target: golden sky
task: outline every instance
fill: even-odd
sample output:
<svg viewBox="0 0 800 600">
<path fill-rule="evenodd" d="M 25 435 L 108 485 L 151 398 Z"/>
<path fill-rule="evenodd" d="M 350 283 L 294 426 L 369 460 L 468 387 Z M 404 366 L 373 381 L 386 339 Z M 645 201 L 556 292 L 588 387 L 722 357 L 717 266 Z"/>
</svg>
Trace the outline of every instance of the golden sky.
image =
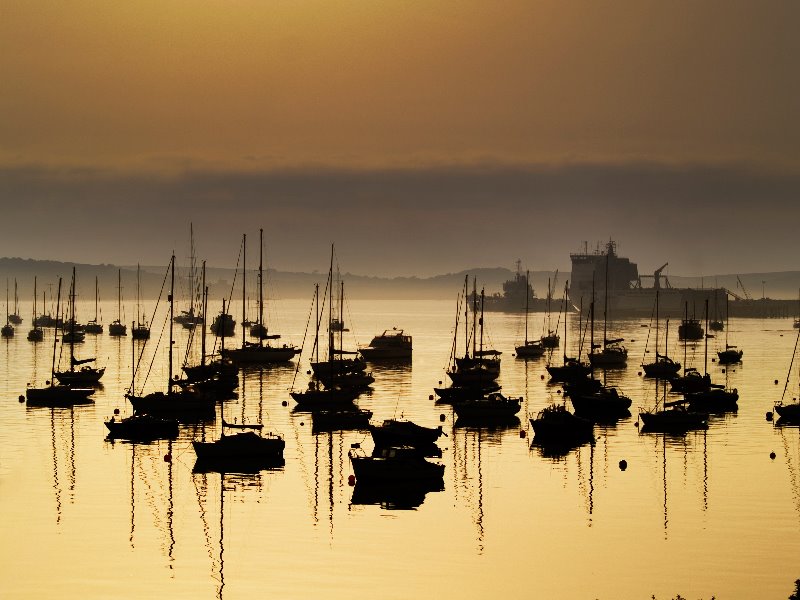
<svg viewBox="0 0 800 600">
<path fill-rule="evenodd" d="M 482 1 L 306 0 L 166 0 L 138 2 L 3 0 L 0 11 L 0 164 L 172 169 L 186 166 L 252 169 L 305 165 L 360 167 L 497 162 L 740 162 L 796 167 L 799 157 L 797 108 L 800 4 L 793 2 L 647 2 Z"/>
<path fill-rule="evenodd" d="M 10 222 L 37 222 L 37 237 L 22 228 L 9 228 L 0 240 L 0 256 L 159 264 L 181 246 L 191 219 L 210 264 L 229 267 L 247 218 L 251 236 L 263 225 L 273 267 L 288 270 L 323 268 L 332 240 L 352 272 L 429 275 L 479 266 L 512 266 L 516 257 L 532 268 L 568 267 L 568 254 L 583 242 L 615 238 L 645 272 L 669 261 L 674 274 L 724 273 L 797 268 L 795 247 L 800 191 L 800 68 L 799 1 L 668 1 L 431 0 L 141 0 L 137 2 L 0 0 L 0 202 Z M 89 214 L 93 235 L 75 236 L 70 231 L 85 228 Z"/>
</svg>

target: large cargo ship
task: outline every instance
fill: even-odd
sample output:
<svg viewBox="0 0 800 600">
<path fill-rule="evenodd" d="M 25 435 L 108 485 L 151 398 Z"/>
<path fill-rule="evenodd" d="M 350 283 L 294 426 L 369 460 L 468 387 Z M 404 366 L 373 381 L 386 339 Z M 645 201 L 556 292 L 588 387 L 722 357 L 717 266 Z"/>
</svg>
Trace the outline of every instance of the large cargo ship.
<svg viewBox="0 0 800 600">
<path fill-rule="evenodd" d="M 709 301 L 710 310 L 716 310 L 717 318 L 724 318 L 726 290 L 722 288 L 673 288 L 663 272 L 669 263 L 663 265 L 650 274 L 640 275 L 637 264 L 617 254 L 616 242 L 610 241 L 603 246 L 599 245 L 591 251 L 585 241 L 582 251 L 570 254 L 572 269 L 570 284 L 570 297 L 573 305 L 577 304 L 582 296 L 585 305 L 590 301 L 594 285 L 596 313 L 600 314 L 604 309 L 605 288 L 608 284 L 609 312 L 616 316 L 650 316 L 654 311 L 656 292 L 659 291 L 659 312 L 662 317 L 681 318 L 688 312 L 689 317 L 703 318 L 705 300 Z"/>
<path fill-rule="evenodd" d="M 663 264 L 651 274 L 639 275 L 638 266 L 627 258 L 618 256 L 615 241 L 609 241 L 602 247 L 599 243 L 592 252 L 585 241 L 582 251 L 570 255 L 572 266 L 570 285 L 570 296 L 572 304 L 576 306 L 581 298 L 590 298 L 594 280 L 596 312 L 602 311 L 605 286 L 608 280 L 609 309 L 613 315 L 623 317 L 650 316 L 654 308 L 656 291 L 659 290 L 659 313 L 661 317 L 683 318 L 687 311 L 690 318 L 703 319 L 706 299 L 709 303 L 710 318 L 725 320 L 726 304 L 732 317 L 783 318 L 793 316 L 796 311 L 796 302 L 766 298 L 756 299 L 741 296 L 735 292 L 724 287 L 700 288 L 676 288 L 671 286 L 668 277 L 662 274 L 668 263 Z M 728 306 L 725 301 L 729 295 L 732 299 Z"/>
<path fill-rule="evenodd" d="M 583 301 L 584 311 L 589 306 L 594 288 L 596 314 L 601 315 L 604 309 L 605 288 L 607 281 L 609 310 L 614 317 L 649 317 L 654 311 L 656 291 L 659 290 L 659 313 L 661 317 L 682 318 L 687 313 L 690 318 L 704 319 L 705 300 L 709 301 L 710 318 L 725 319 L 726 295 L 731 296 L 730 311 L 732 317 L 768 317 L 781 318 L 793 316 L 796 311 L 797 301 L 743 298 L 734 292 L 722 287 L 685 288 L 672 287 L 668 277 L 662 273 L 669 263 L 663 265 L 650 274 L 640 274 L 636 263 L 618 255 L 616 241 L 609 241 L 604 244 L 598 244 L 592 249 L 586 241 L 581 250 L 570 255 L 572 269 L 569 279 L 570 287 L 569 292 L 571 308 L 576 309 Z M 503 293 L 487 297 L 486 310 L 520 312 L 525 310 L 525 293 L 530 294 L 529 311 L 545 311 L 547 306 L 546 298 L 537 298 L 518 267 L 515 277 L 503 284 Z M 560 298 L 553 297 L 550 310 L 557 312 L 560 307 Z"/>
</svg>

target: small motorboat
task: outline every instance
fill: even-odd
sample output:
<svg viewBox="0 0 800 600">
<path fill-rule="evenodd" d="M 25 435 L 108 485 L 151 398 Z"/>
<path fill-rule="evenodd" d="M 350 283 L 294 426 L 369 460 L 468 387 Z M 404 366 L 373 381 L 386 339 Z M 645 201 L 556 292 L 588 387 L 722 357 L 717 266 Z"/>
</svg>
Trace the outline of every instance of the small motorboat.
<svg viewBox="0 0 800 600">
<path fill-rule="evenodd" d="M 368 346 L 359 348 L 359 352 L 363 358 L 369 361 L 408 359 L 412 358 L 412 353 L 413 345 L 411 336 L 404 334 L 403 330 L 394 329 L 386 330 L 381 334 L 373 338 Z"/>
</svg>

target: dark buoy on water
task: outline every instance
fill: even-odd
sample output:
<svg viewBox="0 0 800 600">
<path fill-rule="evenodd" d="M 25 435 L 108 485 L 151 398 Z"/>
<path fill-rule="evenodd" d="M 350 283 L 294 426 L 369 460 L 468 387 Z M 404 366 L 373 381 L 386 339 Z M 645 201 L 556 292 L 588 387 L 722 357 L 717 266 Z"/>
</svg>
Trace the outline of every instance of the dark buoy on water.
<svg viewBox="0 0 800 600">
<path fill-rule="evenodd" d="M 773 461 L 776 457 L 776 454 L 773 450 L 770 454 L 770 457 Z"/>
<path fill-rule="evenodd" d="M 285 400 L 283 401 L 282 402 L 282 406 L 286 407 L 288 404 L 289 403 Z"/>
<path fill-rule="evenodd" d="M 25 399 L 24 395 L 20 395 L 18 398 L 19 402 L 21 403 L 25 401 Z"/>
<path fill-rule="evenodd" d="M 431 394 L 432 395 L 429 395 L 428 399 L 432 401 L 434 398 L 435 397 Z"/>
<path fill-rule="evenodd" d="M 164 455 L 164 462 L 168 462 L 167 463 L 171 462 L 172 458 L 172 455 L 168 453 Z"/>
<path fill-rule="evenodd" d="M 119 409 L 117 408 L 115 408 L 114 411 L 114 415 L 119 415 L 120 413 Z"/>
<path fill-rule="evenodd" d="M 625 471 L 627 468 L 627 461 L 624 459 L 623 459 L 619 461 L 619 467 L 621 471 Z"/>
<path fill-rule="evenodd" d="M 775 386 L 776 385 L 778 385 L 778 381 L 776 378 L 774 381 Z"/>
<path fill-rule="evenodd" d="M 526 436 L 526 431 L 523 429 L 521 429 L 519 433 L 519 437 L 522 439 L 524 439 Z"/>
<path fill-rule="evenodd" d="M 445 414 L 440 414 L 440 422 L 444 422 L 446 418 Z"/>
<path fill-rule="evenodd" d="M 769 411 L 767 412 L 766 413 L 766 420 L 768 421 L 772 421 L 773 419 L 773 412 Z"/>
<path fill-rule="evenodd" d="M 355 476 L 352 474 L 351 473 L 348 477 L 348 485 L 352 487 L 353 486 L 355 485 Z"/>
<path fill-rule="evenodd" d="M 541 378 L 542 381 L 543 379 L 544 381 L 545 377 L 542 373 Z"/>
<path fill-rule="evenodd" d="M 638 376 L 642 376 L 642 372 L 640 370 L 637 374 Z"/>
</svg>

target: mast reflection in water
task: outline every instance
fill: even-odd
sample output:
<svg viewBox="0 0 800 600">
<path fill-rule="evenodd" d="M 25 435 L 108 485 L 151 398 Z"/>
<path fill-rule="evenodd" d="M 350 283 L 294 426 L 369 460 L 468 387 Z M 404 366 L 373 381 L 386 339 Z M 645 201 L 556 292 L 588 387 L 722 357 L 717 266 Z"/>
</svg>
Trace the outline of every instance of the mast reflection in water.
<svg viewBox="0 0 800 600">
<path fill-rule="evenodd" d="M 102 335 L 90 340 L 91 352 L 106 369 L 103 388 L 94 393 L 95 404 L 68 408 L 27 408 L 15 401 L 32 381 L 44 380 L 52 360 L 53 329 L 46 327 L 42 344 L 30 344 L 22 335 L 2 341 L 0 390 L 7 401 L 0 404 L 0 510 L 3 514 L 0 568 L 3 597 L 152 597 L 213 598 L 269 595 L 284 598 L 377 596 L 467 598 L 519 596 L 521 576 L 536 583 L 529 596 L 569 598 L 711 597 L 786 597 L 798 575 L 796 557 L 800 551 L 800 437 L 797 426 L 765 422 L 764 415 L 777 400 L 794 344 L 792 320 L 730 320 L 731 335 L 748 351 L 748 363 L 724 373 L 716 362 L 708 365 L 713 378 L 739 390 L 739 413 L 710 418 L 707 429 L 676 436 L 640 433 L 634 416 L 593 427 L 595 442 L 553 451 L 533 443 L 529 420 L 561 396 L 562 385 L 549 383 L 546 358 L 504 362 L 497 382 L 511 395 L 524 395 L 518 420 L 490 425 L 455 422 L 451 406 L 429 399 L 444 374 L 454 337 L 452 301 L 364 301 L 353 291 L 348 310 L 348 328 L 368 335 L 397 326 L 414 337 L 413 364 L 369 366 L 375 378 L 371 393 L 359 396 L 357 407 L 373 412 L 372 423 L 402 418 L 426 427 L 444 427 L 438 443 L 445 468 L 442 485 L 431 488 L 404 485 L 389 490 L 348 483 L 354 473 L 347 454 L 354 443 L 371 453 L 370 433 L 362 426 L 319 431 L 311 413 L 296 412 L 289 394 L 296 371 L 309 371 L 309 347 L 290 364 L 240 369 L 237 396 L 217 403 L 215 421 L 181 424 L 176 440 L 148 443 L 106 442 L 103 423 L 117 407 L 129 411 L 122 398 L 131 380 L 131 341 Z M 224 420 L 262 424 L 285 439 L 284 465 L 274 470 L 196 472 L 191 440 L 218 440 Z M 606 380 L 633 400 L 632 413 L 655 405 L 653 385 L 630 368 L 607 373 Z M 289 342 L 300 347 L 308 318 L 308 299 L 269 304 L 280 308 L 280 330 Z M 491 314 L 491 347 L 509 354 L 523 333 L 519 315 Z M 647 339 L 639 319 L 619 319 L 609 336 L 625 338 L 630 356 L 643 356 Z M 200 364 L 201 328 L 176 328 L 175 348 L 188 364 Z M 150 382 L 167 378 L 166 352 L 154 353 L 156 327 L 140 364 L 151 367 Z M 565 351 L 577 357 L 587 319 L 570 314 Z M 689 346 L 685 366 L 701 367 L 703 351 Z M 117 314 L 116 296 L 99 310 Z M 94 296 L 90 302 L 78 307 L 85 315 L 94 310 Z M 163 323 L 163 305 L 151 322 Z M 683 354 L 677 340 L 669 355 Z M 229 311 L 242 314 L 236 299 Z"/>
</svg>

